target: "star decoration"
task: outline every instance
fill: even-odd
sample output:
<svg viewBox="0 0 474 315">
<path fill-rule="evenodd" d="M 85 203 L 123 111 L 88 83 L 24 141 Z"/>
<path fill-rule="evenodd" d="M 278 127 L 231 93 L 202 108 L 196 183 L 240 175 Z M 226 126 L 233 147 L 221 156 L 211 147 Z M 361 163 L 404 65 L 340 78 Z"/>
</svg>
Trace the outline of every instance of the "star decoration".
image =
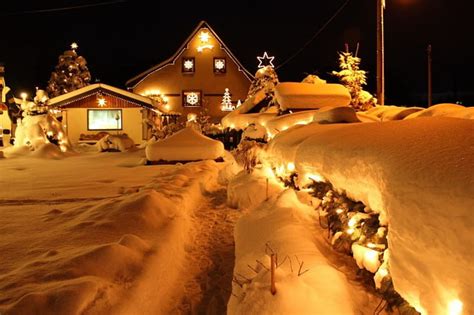
<svg viewBox="0 0 474 315">
<path fill-rule="evenodd" d="M 184 67 L 186 70 L 190 70 L 193 69 L 193 65 L 194 65 L 192 60 L 186 60 L 184 63 Z"/>
<path fill-rule="evenodd" d="M 273 68 L 274 68 L 273 61 L 275 57 L 273 56 L 268 56 L 267 52 L 264 52 L 263 56 L 261 57 L 257 57 L 257 58 L 259 62 L 258 68 L 262 68 L 266 66 L 270 66 Z"/>
<path fill-rule="evenodd" d="M 210 36 L 208 32 L 206 32 L 202 31 L 199 36 L 199 37 L 201 41 L 201 42 L 206 43 L 209 41 Z"/>
<path fill-rule="evenodd" d="M 73 49 L 74 50 L 78 48 L 78 44 L 75 42 L 74 42 L 70 45 L 71 49 Z"/>
<path fill-rule="evenodd" d="M 224 61 L 222 60 L 216 60 L 215 63 L 215 68 L 219 70 L 220 70 L 224 69 L 225 65 Z"/>
</svg>

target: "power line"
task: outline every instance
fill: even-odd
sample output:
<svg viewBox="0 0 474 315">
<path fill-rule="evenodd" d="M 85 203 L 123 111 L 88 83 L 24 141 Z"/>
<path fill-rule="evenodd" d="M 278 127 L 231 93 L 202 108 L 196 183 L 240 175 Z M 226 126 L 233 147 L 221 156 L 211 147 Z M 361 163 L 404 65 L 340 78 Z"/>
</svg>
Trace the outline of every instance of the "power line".
<svg viewBox="0 0 474 315">
<path fill-rule="evenodd" d="M 297 51 L 283 62 L 278 65 L 275 69 L 279 69 L 295 58 L 297 56 L 305 49 L 306 49 L 309 44 L 329 25 L 332 21 L 345 7 L 349 2 L 351 0 L 346 0 L 342 5 L 332 16 L 312 37 Z"/>
<path fill-rule="evenodd" d="M 1 14 L 0 16 L 6 16 L 19 15 L 30 14 L 45 13 L 56 12 L 73 10 L 86 8 L 93 7 L 109 5 L 126 2 L 128 0 L 113 0 L 115 1 L 110 1 L 98 3 L 81 5 L 65 7 L 57 8 L 46 9 L 32 10 L 16 12 Z"/>
</svg>

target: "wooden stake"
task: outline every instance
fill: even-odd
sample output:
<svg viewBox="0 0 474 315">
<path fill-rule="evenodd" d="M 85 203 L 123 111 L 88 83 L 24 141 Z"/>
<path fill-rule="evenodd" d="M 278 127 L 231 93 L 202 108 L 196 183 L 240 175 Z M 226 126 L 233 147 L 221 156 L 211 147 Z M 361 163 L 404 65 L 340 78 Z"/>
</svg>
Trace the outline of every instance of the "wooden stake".
<svg viewBox="0 0 474 315">
<path fill-rule="evenodd" d="M 268 200 L 269 196 L 269 190 L 268 192 L 269 188 L 269 180 L 267 176 L 266 181 L 266 200 Z"/>
<path fill-rule="evenodd" d="M 273 254 L 270 256 L 271 260 L 271 291 L 272 295 L 275 295 L 276 293 L 275 278 L 276 260 L 276 256 L 277 255 Z"/>
</svg>

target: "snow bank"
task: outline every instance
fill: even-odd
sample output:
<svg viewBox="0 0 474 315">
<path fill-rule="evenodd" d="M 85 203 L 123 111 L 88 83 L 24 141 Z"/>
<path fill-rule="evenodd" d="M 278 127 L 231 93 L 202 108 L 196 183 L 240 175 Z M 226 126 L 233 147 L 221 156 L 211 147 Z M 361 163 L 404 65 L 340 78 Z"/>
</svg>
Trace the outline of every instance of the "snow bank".
<svg viewBox="0 0 474 315">
<path fill-rule="evenodd" d="M 96 147 L 100 152 L 112 150 L 123 152 L 127 151 L 135 147 L 134 141 L 126 134 L 119 135 L 107 135 L 103 137 L 96 143 Z"/>
<path fill-rule="evenodd" d="M 313 207 L 302 204 L 293 190 L 287 190 L 240 217 L 235 229 L 236 259 L 234 270 L 233 292 L 228 304 L 228 314 L 357 314 L 367 310 L 360 304 L 360 294 L 365 295 L 360 288 L 352 287 L 345 275 L 333 267 L 321 250 L 328 250 L 326 243 L 315 244 L 314 220 L 311 216 L 315 213 Z M 260 265 L 257 260 L 268 268 L 270 264 L 270 250 L 277 253 L 279 266 L 276 270 L 276 295 L 270 293 L 270 272 Z M 299 276 L 299 261 L 303 265 Z M 271 249 L 267 248 L 267 243 Z"/>
<path fill-rule="evenodd" d="M 440 116 L 445 117 L 464 118 L 469 119 L 474 119 L 474 108 L 467 108 L 461 105 L 453 104 L 445 103 L 447 104 L 439 104 L 435 105 L 423 110 L 412 114 L 406 117 L 406 119 L 409 119 L 423 117 L 436 117 Z"/>
<path fill-rule="evenodd" d="M 318 84 L 289 82 L 284 82 L 277 85 L 275 89 L 275 96 L 277 101 L 283 110 L 288 109 L 306 109 L 319 108 L 327 106 L 347 106 L 350 104 L 351 98 L 348 90 L 343 85 L 337 84 Z"/>
<path fill-rule="evenodd" d="M 388 106 L 376 106 L 363 113 L 370 116 L 378 118 L 378 120 L 383 121 L 396 120 L 400 120 L 414 113 L 424 110 L 423 108 L 417 107 L 410 107 Z"/>
<path fill-rule="evenodd" d="M 224 156 L 224 146 L 220 141 L 214 140 L 201 134 L 192 128 L 186 127 L 166 139 L 147 145 L 146 149 L 146 156 L 148 161 L 193 161 L 210 159 L 212 160 Z"/>
<path fill-rule="evenodd" d="M 281 191 L 282 185 L 273 179 L 270 179 L 267 183 L 267 179 L 265 172 L 255 168 L 254 173 L 250 174 L 243 170 L 241 171 L 229 181 L 227 189 L 227 203 L 230 207 L 242 209 L 248 209 L 257 206 L 269 197 L 273 195 L 277 192 Z"/>
<path fill-rule="evenodd" d="M 473 222 L 471 211 L 474 207 L 474 174 L 471 169 L 474 164 L 474 122 L 470 120 L 450 118 L 422 118 L 379 123 L 322 125 L 314 124 L 293 128 L 278 135 L 270 144 L 268 153 L 273 159 L 273 163 L 284 166 L 292 162 L 302 182 L 310 176 L 328 180 L 336 189 L 345 191 L 351 199 L 362 202 L 380 214 L 380 221 L 389 225 L 388 239 L 391 256 L 389 264 L 394 286 L 398 293 L 420 312 L 432 314 L 447 313 L 452 304 L 461 301 L 465 314 L 474 313 L 474 303 L 472 299 L 474 270 L 473 259 L 474 238 L 471 229 Z"/>
<path fill-rule="evenodd" d="M 239 129 L 237 130 L 244 129 L 251 124 L 266 126 L 266 122 L 277 117 L 277 113 L 273 112 L 256 113 L 244 114 L 234 113 L 235 111 L 222 118 L 221 122 L 224 128 Z"/>
</svg>

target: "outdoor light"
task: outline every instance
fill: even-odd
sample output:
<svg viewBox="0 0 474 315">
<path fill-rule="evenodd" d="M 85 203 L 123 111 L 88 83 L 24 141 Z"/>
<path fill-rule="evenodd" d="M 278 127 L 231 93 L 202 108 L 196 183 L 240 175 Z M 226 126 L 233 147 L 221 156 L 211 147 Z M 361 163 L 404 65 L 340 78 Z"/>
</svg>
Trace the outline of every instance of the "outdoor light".
<svg viewBox="0 0 474 315">
<path fill-rule="evenodd" d="M 257 58 L 259 62 L 258 68 L 264 68 L 265 66 L 269 66 L 273 68 L 274 68 L 273 61 L 275 57 L 273 56 L 269 56 L 267 52 L 265 51 L 262 57 L 260 57 L 258 56 Z"/>
<path fill-rule="evenodd" d="M 213 45 L 208 43 L 210 38 L 209 32 L 203 31 L 200 32 L 199 38 L 201 42 L 201 45 L 198 46 L 197 49 L 198 52 L 202 52 L 205 49 L 212 49 L 213 47 Z"/>
<path fill-rule="evenodd" d="M 26 92 L 22 92 L 20 95 L 23 100 L 27 100 L 26 99 L 28 95 Z"/>
</svg>

